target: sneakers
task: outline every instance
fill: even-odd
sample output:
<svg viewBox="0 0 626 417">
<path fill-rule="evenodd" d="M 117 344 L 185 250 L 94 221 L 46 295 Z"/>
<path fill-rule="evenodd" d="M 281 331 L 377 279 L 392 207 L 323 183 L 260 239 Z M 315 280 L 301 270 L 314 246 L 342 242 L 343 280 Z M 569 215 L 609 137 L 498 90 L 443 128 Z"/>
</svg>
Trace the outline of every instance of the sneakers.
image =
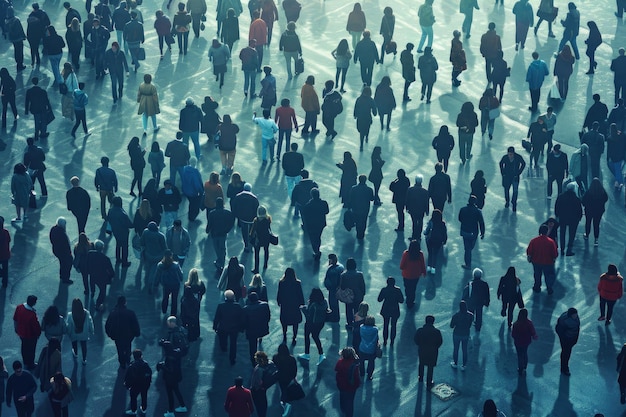
<svg viewBox="0 0 626 417">
<path fill-rule="evenodd" d="M 436 268 L 432 267 L 431 267 L 430 271 L 432 275 L 436 274 Z"/>
<path fill-rule="evenodd" d="M 465 365 L 461 365 L 460 368 L 461 371 L 465 371 L 466 370 L 466 366 Z"/>
<path fill-rule="evenodd" d="M 325 360 L 326 356 L 323 354 L 319 355 L 319 356 L 317 364 L 318 366 Z"/>
<path fill-rule="evenodd" d="M 599 244 L 598 239 L 595 239 L 594 241 L 594 245 L 595 247 L 599 246 Z"/>
<path fill-rule="evenodd" d="M 180 413 L 184 413 L 188 412 L 188 410 L 186 406 L 180 406 L 174 409 L 176 410 L 173 411 Z"/>
<path fill-rule="evenodd" d="M 431 272 L 431 267 L 429 266 L 426 267 L 426 272 L 429 273 Z"/>
<path fill-rule="evenodd" d="M 303 353 L 298 355 L 298 358 L 308 361 L 310 360 L 310 355 L 305 353 Z"/>
<path fill-rule="evenodd" d="M 165 417 L 175 417 L 175 414 L 172 412 L 168 412 L 170 411 L 166 412 L 162 415 Z"/>
<path fill-rule="evenodd" d="M 457 363 L 455 362 L 451 362 L 450 365 L 453 369 L 457 369 L 458 367 Z"/>
<path fill-rule="evenodd" d="M 136 415 L 136 412 L 129 409 L 130 410 L 126 410 L 125 413 L 125 415 L 133 416 Z"/>
</svg>

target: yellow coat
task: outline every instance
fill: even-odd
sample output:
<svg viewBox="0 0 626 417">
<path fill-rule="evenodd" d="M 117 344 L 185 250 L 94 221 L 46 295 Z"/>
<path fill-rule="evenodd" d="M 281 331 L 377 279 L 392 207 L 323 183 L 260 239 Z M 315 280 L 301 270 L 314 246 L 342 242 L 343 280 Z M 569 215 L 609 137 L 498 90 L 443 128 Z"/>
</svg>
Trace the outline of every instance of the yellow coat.
<svg viewBox="0 0 626 417">
<path fill-rule="evenodd" d="M 138 89 L 137 100 L 139 104 L 138 111 L 139 115 L 146 113 L 146 116 L 152 116 L 160 113 L 159 102 L 157 91 L 155 86 L 151 84 L 142 83 Z"/>
</svg>

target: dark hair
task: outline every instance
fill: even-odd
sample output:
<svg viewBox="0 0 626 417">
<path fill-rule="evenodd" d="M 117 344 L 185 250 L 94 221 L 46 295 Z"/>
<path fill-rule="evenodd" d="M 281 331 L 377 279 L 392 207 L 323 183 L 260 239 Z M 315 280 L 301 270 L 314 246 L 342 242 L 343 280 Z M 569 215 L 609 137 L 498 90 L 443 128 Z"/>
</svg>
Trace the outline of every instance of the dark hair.
<svg viewBox="0 0 626 417">
<path fill-rule="evenodd" d="M 345 55 L 348 53 L 349 49 L 349 45 L 347 40 L 345 39 L 341 39 L 336 49 L 336 54 L 339 55 Z"/>
<path fill-rule="evenodd" d="M 134 349 L 132 353 L 133 357 L 135 360 L 140 360 L 138 359 L 142 358 L 142 350 L 138 349 Z"/>
<path fill-rule="evenodd" d="M 156 141 L 154 141 L 151 146 L 151 152 L 158 152 L 160 151 L 160 147 L 158 142 Z"/>
<path fill-rule="evenodd" d="M 75 298 L 72 302 L 71 310 L 72 314 L 72 318 L 74 322 L 75 328 L 77 333 L 83 333 L 84 326 L 86 319 L 86 315 L 84 307 L 82 302 L 79 298 Z"/>
<path fill-rule="evenodd" d="M 346 264 L 346 269 L 349 270 L 356 270 L 357 266 L 356 262 L 354 258 L 351 257 L 347 259 Z"/>
<path fill-rule="evenodd" d="M 390 277 L 387 278 L 386 282 L 387 286 L 391 286 L 391 287 L 395 286 L 396 281 L 395 278 L 394 278 L 390 276 Z"/>
<path fill-rule="evenodd" d="M 528 320 L 528 310 L 525 308 L 523 308 L 519 310 L 517 322 L 518 321 L 523 321 Z"/>
<path fill-rule="evenodd" d="M 287 98 L 283 98 L 281 101 L 281 106 L 284 107 L 289 107 L 290 103 L 290 100 Z"/>
<path fill-rule="evenodd" d="M 237 376 L 234 381 L 236 387 L 242 387 L 243 385 L 243 377 L 241 376 Z"/>
<path fill-rule="evenodd" d="M 144 82 L 145 83 L 150 84 L 152 80 L 152 76 L 149 74 L 145 74 L 143 78 Z"/>
<path fill-rule="evenodd" d="M 18 174 L 22 175 L 26 173 L 27 169 L 25 165 L 21 163 L 17 163 L 14 167 L 13 172 L 14 174 Z"/>
<path fill-rule="evenodd" d="M 61 351 L 61 344 L 60 340 L 55 337 L 51 337 L 48 343 L 48 347 L 47 352 L 48 357 L 52 355 L 57 349 L 60 353 Z"/>
<path fill-rule="evenodd" d="M 329 91 L 333 89 L 334 85 L 334 81 L 332 80 L 327 80 L 325 83 L 325 89 Z"/>
<path fill-rule="evenodd" d="M 497 417 L 498 413 L 495 402 L 491 399 L 489 399 L 484 402 L 482 413 L 482 417 Z"/>
<path fill-rule="evenodd" d="M 42 322 L 44 328 L 47 325 L 54 325 L 58 324 L 61 319 L 60 314 L 58 308 L 54 305 L 50 305 L 46 310 L 43 317 Z"/>
<path fill-rule="evenodd" d="M 310 76 L 307 76 L 305 83 L 309 85 L 314 85 L 315 83 L 315 77 L 312 75 L 308 75 Z"/>
<path fill-rule="evenodd" d="M 420 241 L 416 239 L 412 239 L 410 242 L 409 246 L 407 251 L 411 260 L 417 260 L 419 259 L 420 251 Z"/>
<path fill-rule="evenodd" d="M 290 281 L 298 281 L 294 268 L 288 267 L 285 271 L 283 276 L 280 280 L 281 282 Z"/>
<path fill-rule="evenodd" d="M 315 303 L 322 304 L 324 300 L 324 295 L 320 288 L 316 287 L 311 290 L 311 292 L 309 296 L 309 302 Z"/>
<path fill-rule="evenodd" d="M 358 359 L 358 355 L 353 347 L 348 346 L 342 349 L 341 348 L 340 354 L 342 359 Z"/>
</svg>

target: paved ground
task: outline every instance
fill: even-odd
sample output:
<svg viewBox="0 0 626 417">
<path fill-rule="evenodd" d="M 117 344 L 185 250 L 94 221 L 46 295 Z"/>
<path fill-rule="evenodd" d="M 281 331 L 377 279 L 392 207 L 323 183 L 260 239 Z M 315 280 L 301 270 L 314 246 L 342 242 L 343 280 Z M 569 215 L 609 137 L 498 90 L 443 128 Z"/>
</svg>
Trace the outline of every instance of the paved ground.
<svg viewBox="0 0 626 417">
<path fill-rule="evenodd" d="M 437 275 L 420 280 L 415 310 L 401 314 L 398 343 L 377 362 L 373 381 L 366 383 L 356 396 L 356 409 L 359 416 L 474 416 L 486 398 L 492 398 L 508 416 L 589 416 L 602 411 L 607 416 L 620 416 L 614 358 L 624 340 L 623 305 L 618 303 L 614 325 L 598 325 L 597 278 L 610 261 L 625 270 L 623 242 L 623 196 L 611 194 L 598 248 L 586 244 L 579 228 L 574 257 L 558 260 L 558 282 L 553 296 L 531 294 L 532 271 L 523 254 L 527 243 L 552 210 L 545 198 L 544 171 L 523 178 L 517 214 L 505 209 L 496 164 L 508 145 L 519 147 L 530 120 L 527 86 L 523 77 L 535 48 L 552 68 L 558 39 L 547 39 L 545 25 L 535 39 L 531 33 L 525 50 L 514 52 L 512 3 L 500 7 L 484 1 L 475 15 L 473 37 L 464 41 L 469 67 L 458 90 L 450 88 L 449 42 L 453 28 L 460 28 L 462 19 L 456 2 L 435 2 L 435 52 L 440 68 L 431 106 L 417 100 L 419 83 L 412 85 L 413 101 L 394 112 L 391 132 L 381 132 L 375 122 L 367 149 L 359 155 L 351 106 L 360 89 L 358 66 L 350 66 L 344 104 L 346 110 L 337 120 L 339 135 L 332 144 L 322 136 L 305 141 L 295 135 L 311 172 L 332 207 L 321 251 L 338 253 L 342 261 L 352 255 L 366 275 L 367 297 L 375 313 L 380 310 L 375 298 L 388 275 L 399 277 L 399 260 L 408 236 L 394 233 L 395 213 L 387 187 L 398 168 L 430 177 L 436 157 L 429 143 L 443 123 L 453 126 L 462 102 L 470 100 L 476 104 L 485 86 L 483 61 L 477 48 L 488 21 L 494 21 L 503 37 L 505 57 L 512 69 L 493 141 L 475 136 L 474 157 L 465 167 L 452 158 L 453 203 L 444 210 L 450 237 Z M 294 266 L 306 292 L 321 284 L 325 267 L 312 262 L 308 242 L 289 212 L 282 170 L 276 163 L 261 168 L 259 134 L 250 121 L 252 110 L 259 110 L 260 101 L 245 100 L 241 92 L 243 81 L 237 58 L 229 67 L 225 86 L 220 93 L 206 55 L 215 27 L 211 3 L 206 30 L 200 39 L 191 41 L 189 55 L 168 54 L 159 61 L 151 11 L 165 5 L 147 0 L 141 8 L 146 20 L 147 58 L 138 74 L 129 76 L 125 96 L 117 106 L 112 105 L 109 80 L 97 81 L 86 62 L 81 68 L 78 79 L 86 82 L 90 101 L 87 120 L 94 134 L 73 146 L 70 142 L 70 122 L 61 120 L 58 92 L 48 91 L 58 115 L 43 146 L 47 155 L 49 195 L 23 226 L 8 226 L 14 241 L 10 286 L 0 293 L 0 353 L 8 363 L 19 358 L 19 342 L 12 329 L 12 310 L 31 293 L 39 295 L 39 316 L 52 302 L 66 312 L 72 298 L 83 296 L 79 275 L 73 272 L 77 285 L 58 286 L 56 259 L 52 257 L 47 233 L 58 215 L 68 215 L 63 196 L 72 175 L 79 175 L 92 195 L 93 210 L 86 229 L 90 238 L 103 237 L 96 195 L 91 185 L 100 156 L 108 155 L 120 179 L 120 194 L 129 213 L 133 213 L 139 201 L 127 196 L 131 178 L 125 144 L 142 131 L 133 96 L 144 72 L 152 73 L 161 99 L 160 132 L 142 139 L 143 147 L 157 139 L 163 147 L 173 137 L 185 98 L 191 96 L 199 103 L 208 94 L 220 102 L 219 114 L 230 113 L 241 128 L 236 166 L 274 218 L 274 228 L 282 243 L 271 251 L 270 267 L 264 274 L 272 299 L 284 267 Z M 462 244 L 455 215 L 467 200 L 469 183 L 476 169 L 484 169 L 489 187 L 484 213 L 488 226 L 485 240 L 479 242 L 473 258 L 493 288 L 509 265 L 517 266 L 527 304 L 540 338 L 529 349 L 530 363 L 527 378 L 517 378 L 514 347 L 492 290 L 493 305 L 486 311 L 484 330 L 472 337 L 468 370 L 463 373 L 449 368 L 453 340 L 447 326 L 470 274 L 462 270 Z M 212 245 L 204 233 L 204 220 L 187 225 L 184 206 L 180 213 L 195 242 L 184 268 L 199 267 L 209 287 L 202 311 L 202 340 L 194 344 L 184 364 L 184 394 L 192 415 L 223 416 L 223 395 L 235 376 L 250 374 L 243 341 L 238 348 L 239 362 L 232 368 L 216 346 L 210 323 L 220 296 L 215 288 Z M 351 1 L 305 2 L 297 30 L 304 43 L 305 74 L 287 82 L 283 59 L 276 46 L 286 23 L 282 10 L 265 60 L 275 68 L 280 97 L 289 97 L 299 110 L 298 91 L 307 74 L 315 74 L 320 95 L 325 80 L 334 77 L 334 67 L 330 53 L 342 36 Z M 582 57 L 570 82 L 570 96 L 559 112 L 555 138 L 570 155 L 585 113 L 596 91 L 610 104 L 613 91 L 608 65 L 619 47 L 625 45 L 624 25 L 613 18 L 613 2 L 580 2 L 582 22 L 595 18 L 606 42 L 597 50 L 598 71 L 594 78 L 584 74 L 588 63 L 584 53 L 585 26 L 579 37 Z M 64 345 L 64 370 L 75 383 L 76 400 L 70 407 L 71 415 L 119 416 L 126 407 L 126 397 L 117 368 L 114 346 L 102 331 L 107 313 L 93 313 L 97 332 L 90 343 L 87 367 L 73 364 L 68 345 Z M 338 194 L 340 172 L 334 165 L 348 149 L 355 155 L 360 172 L 369 173 L 371 149 L 379 144 L 386 163 L 381 207 L 372 211 L 365 241 L 361 243 L 343 229 Z M 298 375 L 308 396 L 293 406 L 294 416 L 339 416 L 333 369 L 338 350 L 348 343 L 345 329 L 337 325 L 324 328 L 323 343 L 329 359 L 320 366 L 301 364 Z M 129 270 L 120 270 L 107 299 L 109 310 L 122 290 L 141 319 L 142 335 L 136 342 L 153 365 L 160 357 L 157 340 L 164 331 L 164 318 L 160 313 L 157 300 L 138 290 L 139 262 L 135 258 Z M 411 338 L 427 314 L 434 314 L 445 338 L 434 380 L 452 385 L 461 394 L 444 403 L 417 383 L 416 349 Z M 15 217 L 8 195 L 12 166 L 21 159 L 26 137 L 32 133 L 32 117 L 22 117 L 14 128 L 2 132 L 3 151 L 0 163 L 0 185 L 5 190 L 0 213 L 8 219 Z M 396 16 L 396 40 L 399 46 L 419 40 L 415 2 L 392 0 L 385 3 L 368 0 L 362 3 L 375 39 L 383 6 L 393 6 Z M 553 329 L 557 316 L 571 306 L 579 308 L 582 334 L 573 354 L 571 378 L 559 376 L 559 348 Z M 400 59 L 387 56 L 386 63 L 375 68 L 374 85 L 386 74 L 390 75 L 397 98 L 401 98 Z M 50 86 L 51 73 L 45 60 L 40 69 L 18 73 L 18 103 L 23 106 L 23 89 L 33 75 L 41 76 L 43 86 Z M 161 415 L 167 402 L 159 377 L 150 392 L 149 416 Z M 272 302 L 272 335 L 264 340 L 266 349 L 273 354 L 281 340 L 278 310 Z M 219 154 L 205 143 L 200 167 L 204 177 L 219 167 Z M 58 1 L 41 4 L 60 27 L 65 16 Z M 0 62 L 13 72 L 12 49 L 2 41 Z M 241 238 L 236 233 L 228 239 L 228 254 L 242 254 Z M 37 416 L 49 415 L 49 406 L 43 395 L 37 394 Z M 270 415 L 280 414 L 277 392 L 270 392 Z M 25 1 L 15 3 L 23 23 L 27 16 Z M 77 237 L 75 222 L 70 218 L 67 231 L 73 240 Z M 545 110 L 550 78 L 542 91 L 541 110 Z M 244 38 L 249 20 L 245 12 L 240 21 Z M 303 352 L 301 335 L 293 354 Z M 251 258 L 243 255 L 243 262 L 251 270 Z M 557 1 L 562 17 L 567 4 Z"/>
</svg>

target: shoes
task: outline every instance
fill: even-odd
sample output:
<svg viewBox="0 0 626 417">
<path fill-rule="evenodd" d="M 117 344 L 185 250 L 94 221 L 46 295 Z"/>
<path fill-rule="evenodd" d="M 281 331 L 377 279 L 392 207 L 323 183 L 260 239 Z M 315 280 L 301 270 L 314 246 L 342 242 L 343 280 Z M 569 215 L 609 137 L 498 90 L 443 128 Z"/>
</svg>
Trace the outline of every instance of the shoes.
<svg viewBox="0 0 626 417">
<path fill-rule="evenodd" d="M 450 365 L 453 369 L 457 369 L 458 367 L 457 363 L 455 362 L 451 362 Z"/>
<path fill-rule="evenodd" d="M 136 415 L 136 411 L 130 410 L 130 409 L 125 411 L 125 415 L 128 415 L 132 416 Z"/>
<path fill-rule="evenodd" d="M 431 274 L 434 274 L 432 275 L 436 274 L 436 268 L 432 267 L 431 268 Z"/>
<path fill-rule="evenodd" d="M 541 291 L 541 288 L 537 287 L 533 287 L 533 292 L 538 293 L 542 292 Z"/>
<path fill-rule="evenodd" d="M 122 262 L 121 264 L 123 268 L 128 268 L 131 264 L 131 262 Z"/>
<path fill-rule="evenodd" d="M 161 127 L 159 126 L 161 125 L 157 125 L 156 128 L 155 126 L 153 132 L 155 133 L 159 131 Z"/>
<path fill-rule="evenodd" d="M 566 376 L 571 376 L 571 374 L 569 370 L 561 370 L 561 374 L 565 375 Z"/>
<path fill-rule="evenodd" d="M 373 375 L 368 375 L 367 379 L 370 381 L 374 380 L 373 379 Z"/>
<path fill-rule="evenodd" d="M 551 288 L 548 288 L 547 291 L 548 295 L 552 295 L 554 292 L 555 291 Z"/>
<path fill-rule="evenodd" d="M 61 280 L 61 283 L 69 285 L 73 284 L 73 280 L 69 279 L 65 280 Z"/>
<path fill-rule="evenodd" d="M 308 361 L 310 360 L 310 355 L 305 353 L 303 353 L 298 355 L 298 358 L 301 359 Z"/>
<path fill-rule="evenodd" d="M 611 320 L 609 319 L 608 318 L 605 322 L 605 326 L 607 326 L 611 324 Z"/>
<path fill-rule="evenodd" d="M 569 250 L 566 254 L 566 256 L 574 256 L 575 254 L 574 252 L 570 251 Z"/>
<path fill-rule="evenodd" d="M 465 371 L 466 370 L 466 366 L 465 365 L 461 365 L 460 368 L 461 371 Z"/>
<path fill-rule="evenodd" d="M 319 366 L 326 358 L 327 357 L 323 354 L 320 354 L 318 360 L 317 365 Z"/>
<path fill-rule="evenodd" d="M 421 53 L 419 54 L 423 53 L 423 50 L 422 49 L 418 49 L 417 52 L 417 53 Z"/>
<path fill-rule="evenodd" d="M 87 363 L 86 359 L 83 359 L 82 364 L 84 367 Z"/>
<path fill-rule="evenodd" d="M 431 272 L 431 268 L 432 267 L 428 266 L 426 268 L 427 273 L 430 273 Z"/>
<path fill-rule="evenodd" d="M 503 308 L 501 311 L 501 315 L 502 317 L 506 317 L 506 309 Z"/>
<path fill-rule="evenodd" d="M 595 73 L 595 72 L 594 70 L 590 70 L 585 73 L 587 75 L 591 75 Z"/>
<path fill-rule="evenodd" d="M 466 270 L 470 270 L 471 267 L 468 265 L 462 264 L 464 265 L 461 265 L 462 268 Z"/>
<path fill-rule="evenodd" d="M 293 337 L 291 344 L 293 346 L 295 346 L 297 342 L 295 337 L 294 339 Z"/>
<path fill-rule="evenodd" d="M 598 239 L 595 239 L 594 241 L 594 245 L 595 247 L 599 246 Z"/>
<path fill-rule="evenodd" d="M 434 387 L 434 381 L 429 381 L 430 382 L 427 382 L 426 386 L 429 390 L 430 389 Z"/>
<path fill-rule="evenodd" d="M 515 47 L 515 51 L 518 51 L 519 49 L 519 44 L 516 44 Z"/>
<path fill-rule="evenodd" d="M 606 318 L 605 316 L 601 316 L 596 320 L 600 321 L 604 321 Z"/>
<path fill-rule="evenodd" d="M 290 403 L 284 403 L 284 410 L 282 416 L 283 417 L 287 417 L 289 415 L 291 408 L 292 407 Z"/>
<path fill-rule="evenodd" d="M 405 231 L 404 230 L 404 228 L 403 228 L 397 227 L 399 228 L 395 228 L 394 231 L 399 232 Z"/>
<path fill-rule="evenodd" d="M 175 417 L 175 414 L 173 412 L 169 412 L 169 411 L 165 413 L 162 415 L 165 417 Z"/>
<path fill-rule="evenodd" d="M 550 38 L 554 38 L 556 37 L 554 33 L 553 32 L 549 32 L 548 37 Z"/>
<path fill-rule="evenodd" d="M 188 410 L 186 406 L 180 406 L 174 409 L 176 410 L 173 411 L 180 413 L 184 413 L 188 412 Z"/>
</svg>

